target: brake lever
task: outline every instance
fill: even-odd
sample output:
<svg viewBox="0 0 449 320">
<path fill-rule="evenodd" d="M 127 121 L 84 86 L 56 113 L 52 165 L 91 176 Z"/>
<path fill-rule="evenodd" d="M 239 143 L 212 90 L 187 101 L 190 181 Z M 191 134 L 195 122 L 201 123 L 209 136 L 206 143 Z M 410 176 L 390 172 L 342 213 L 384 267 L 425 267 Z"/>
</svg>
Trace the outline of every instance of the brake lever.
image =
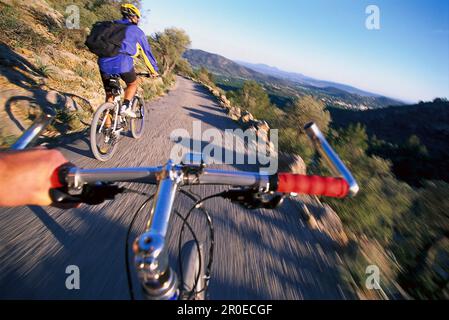
<svg viewBox="0 0 449 320">
<path fill-rule="evenodd" d="M 265 209 L 274 209 L 281 205 L 285 198 L 285 194 L 275 193 L 266 193 L 253 189 L 234 189 L 223 192 L 222 197 L 240 205 L 247 209 L 251 210 L 264 208 Z"/>
<path fill-rule="evenodd" d="M 67 187 L 64 187 L 50 190 L 50 196 L 53 202 L 53 205 L 57 207 L 69 205 L 76 205 L 84 203 L 90 205 L 97 205 L 102 203 L 108 200 L 114 200 L 116 195 L 124 193 L 126 189 L 113 184 L 98 183 L 94 185 L 85 185 L 82 190 L 80 194 L 71 194 Z"/>
</svg>

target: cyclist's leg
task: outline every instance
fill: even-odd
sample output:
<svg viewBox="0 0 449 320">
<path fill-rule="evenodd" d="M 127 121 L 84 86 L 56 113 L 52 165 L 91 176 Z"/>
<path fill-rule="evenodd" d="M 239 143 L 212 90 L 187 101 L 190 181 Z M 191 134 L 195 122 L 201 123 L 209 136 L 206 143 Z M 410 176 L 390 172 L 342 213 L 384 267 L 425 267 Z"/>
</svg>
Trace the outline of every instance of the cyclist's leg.
<svg viewBox="0 0 449 320">
<path fill-rule="evenodd" d="M 110 75 L 101 72 L 101 77 L 105 91 L 106 97 L 106 102 L 113 102 L 114 97 L 112 93 L 112 89 L 109 85 Z"/>
<path fill-rule="evenodd" d="M 125 90 L 124 99 L 126 101 L 132 101 L 137 92 L 138 87 L 138 83 L 136 73 L 134 69 L 134 67 L 130 72 L 124 73 L 120 75 L 123 80 L 126 84 L 127 86 Z"/>
<path fill-rule="evenodd" d="M 124 99 L 123 105 L 121 109 L 121 113 L 129 116 L 133 117 L 137 116 L 132 111 L 130 107 L 131 107 L 131 103 L 133 99 L 137 92 L 138 87 L 138 83 L 136 74 L 134 68 L 129 72 L 123 73 L 120 75 L 122 79 L 126 84 L 127 86 L 125 90 Z"/>
</svg>

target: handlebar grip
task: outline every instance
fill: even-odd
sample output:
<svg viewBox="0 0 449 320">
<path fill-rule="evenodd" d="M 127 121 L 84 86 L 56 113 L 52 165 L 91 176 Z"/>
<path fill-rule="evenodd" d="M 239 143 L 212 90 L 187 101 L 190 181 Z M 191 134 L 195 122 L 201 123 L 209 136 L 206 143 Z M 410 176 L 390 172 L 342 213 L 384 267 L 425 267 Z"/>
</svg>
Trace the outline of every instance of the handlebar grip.
<svg viewBox="0 0 449 320">
<path fill-rule="evenodd" d="M 310 176 L 287 173 L 279 173 L 278 176 L 277 187 L 277 191 L 283 193 L 292 193 L 312 195 L 323 196 L 338 198 L 343 198 L 347 196 L 349 192 L 349 184 L 342 178 L 335 178 L 315 176 Z"/>
<path fill-rule="evenodd" d="M 66 180 L 66 176 L 69 171 L 72 168 L 76 166 L 69 162 L 57 168 L 53 173 L 51 177 L 51 188 L 53 189 L 57 189 L 65 187 L 67 185 Z"/>
</svg>

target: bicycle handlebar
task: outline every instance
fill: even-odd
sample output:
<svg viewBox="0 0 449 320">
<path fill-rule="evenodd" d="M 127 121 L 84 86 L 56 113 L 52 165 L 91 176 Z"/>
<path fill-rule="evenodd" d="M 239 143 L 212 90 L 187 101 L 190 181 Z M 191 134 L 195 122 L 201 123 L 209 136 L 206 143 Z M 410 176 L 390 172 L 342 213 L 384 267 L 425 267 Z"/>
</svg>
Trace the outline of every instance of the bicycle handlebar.
<svg viewBox="0 0 449 320">
<path fill-rule="evenodd" d="M 174 171 L 182 175 L 183 179 L 179 185 L 223 185 L 237 187 L 244 187 L 258 189 L 264 192 L 277 192 L 285 194 L 291 193 L 322 196 L 341 198 L 346 197 L 349 192 L 349 184 L 342 178 L 335 178 L 299 175 L 288 173 L 280 173 L 271 176 L 264 174 L 253 172 L 243 172 L 206 169 L 192 173 L 188 173 L 196 166 L 182 165 L 177 165 L 173 167 Z M 128 168 L 94 169 L 82 169 L 68 164 L 56 170 L 52 178 L 52 184 L 53 188 L 60 188 L 64 186 L 68 186 L 75 189 L 80 189 L 85 185 L 93 185 L 99 183 L 134 182 L 146 184 L 158 184 L 158 175 L 163 172 L 164 167 Z"/>
<path fill-rule="evenodd" d="M 156 76 L 150 73 L 136 73 L 136 76 L 151 78 L 152 77 L 157 78 L 155 77 L 160 77 L 160 75 L 158 75 Z"/>
</svg>

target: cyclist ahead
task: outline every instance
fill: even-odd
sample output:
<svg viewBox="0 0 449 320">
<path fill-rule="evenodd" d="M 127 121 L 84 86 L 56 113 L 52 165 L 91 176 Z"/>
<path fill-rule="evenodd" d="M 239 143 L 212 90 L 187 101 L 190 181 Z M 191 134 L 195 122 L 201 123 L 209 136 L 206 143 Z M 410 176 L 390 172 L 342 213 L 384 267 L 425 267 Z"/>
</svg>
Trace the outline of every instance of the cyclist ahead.
<svg viewBox="0 0 449 320">
<path fill-rule="evenodd" d="M 115 75 L 119 75 L 127 85 L 124 97 L 124 102 L 120 111 L 122 116 L 136 117 L 135 113 L 131 110 L 131 103 L 137 91 L 138 86 L 136 73 L 134 67 L 134 59 L 141 55 L 143 58 L 146 66 L 154 77 L 158 76 L 158 67 L 145 34 L 138 26 L 141 16 L 140 10 L 135 6 L 131 4 L 122 4 L 121 9 L 123 19 L 111 22 L 102 22 L 95 24 L 86 42 L 90 50 L 99 56 L 98 63 L 103 83 L 106 93 L 106 102 L 113 102 L 112 90 L 109 86 L 109 79 Z"/>
</svg>

